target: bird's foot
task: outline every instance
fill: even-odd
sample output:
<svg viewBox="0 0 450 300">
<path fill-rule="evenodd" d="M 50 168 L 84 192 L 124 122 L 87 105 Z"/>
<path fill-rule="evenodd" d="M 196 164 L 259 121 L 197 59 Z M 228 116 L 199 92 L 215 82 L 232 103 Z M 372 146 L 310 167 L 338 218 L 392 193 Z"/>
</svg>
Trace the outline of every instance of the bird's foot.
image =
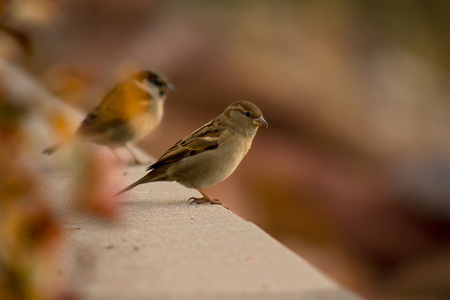
<svg viewBox="0 0 450 300">
<path fill-rule="evenodd" d="M 197 204 L 202 204 L 206 203 L 215 204 L 224 205 L 217 199 L 213 199 L 205 197 L 198 198 L 194 197 L 190 197 L 192 198 L 189 198 L 190 204 L 196 203 Z"/>
<path fill-rule="evenodd" d="M 217 199 L 213 199 L 205 197 L 198 198 L 194 197 L 192 197 L 187 200 L 192 202 L 190 202 L 191 205 L 195 203 L 198 204 L 203 204 L 207 203 L 220 205 L 229 210 L 229 208 L 224 205 Z"/>
<path fill-rule="evenodd" d="M 134 152 L 129 144 L 126 144 L 125 147 L 128 151 L 132 157 L 133 158 L 133 162 L 129 164 L 132 165 L 141 165 L 145 164 L 144 162 L 139 159 L 138 158 L 136 154 Z"/>
</svg>

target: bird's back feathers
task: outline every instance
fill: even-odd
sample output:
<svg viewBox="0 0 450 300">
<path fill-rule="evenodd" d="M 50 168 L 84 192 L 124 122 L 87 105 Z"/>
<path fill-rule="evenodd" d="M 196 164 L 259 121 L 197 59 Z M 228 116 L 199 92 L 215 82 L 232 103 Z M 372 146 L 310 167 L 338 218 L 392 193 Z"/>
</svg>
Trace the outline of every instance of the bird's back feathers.
<svg viewBox="0 0 450 300">
<path fill-rule="evenodd" d="M 149 171 L 159 167 L 163 165 L 175 162 L 187 157 L 201 153 L 206 151 L 215 149 L 221 145 L 220 137 L 223 131 L 217 129 L 211 130 L 211 125 L 214 121 L 214 119 L 201 127 L 189 135 L 185 138 L 179 141 L 173 146 L 156 162 L 147 168 L 147 171 Z"/>
</svg>

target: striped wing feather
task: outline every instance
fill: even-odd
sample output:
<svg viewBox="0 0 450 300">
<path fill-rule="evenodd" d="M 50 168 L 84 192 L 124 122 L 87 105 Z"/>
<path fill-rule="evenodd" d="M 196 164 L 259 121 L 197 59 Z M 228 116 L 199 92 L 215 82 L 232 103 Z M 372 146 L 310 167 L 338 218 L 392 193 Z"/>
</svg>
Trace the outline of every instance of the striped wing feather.
<svg viewBox="0 0 450 300">
<path fill-rule="evenodd" d="M 187 157 L 191 156 L 207 151 L 215 149 L 221 145 L 220 137 L 223 132 L 217 128 L 213 128 L 211 125 L 214 120 L 213 120 L 195 131 L 185 138 L 178 142 L 173 146 L 154 164 L 147 168 L 147 170 L 151 170 L 164 165 L 178 161 Z"/>
</svg>

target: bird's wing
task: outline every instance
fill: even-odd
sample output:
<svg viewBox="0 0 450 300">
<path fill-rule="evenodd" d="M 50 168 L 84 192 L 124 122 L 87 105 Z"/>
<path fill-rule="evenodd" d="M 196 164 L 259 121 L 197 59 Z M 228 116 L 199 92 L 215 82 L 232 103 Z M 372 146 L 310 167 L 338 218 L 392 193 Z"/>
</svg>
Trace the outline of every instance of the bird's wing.
<svg viewBox="0 0 450 300">
<path fill-rule="evenodd" d="M 218 148 L 221 144 L 221 137 L 224 132 L 224 130 L 214 125 L 214 119 L 201 127 L 183 139 L 178 142 L 173 146 L 155 163 L 147 168 L 147 170 L 151 170 L 163 165 L 169 164 L 200 153 Z"/>
<path fill-rule="evenodd" d="M 129 113 L 130 109 L 129 106 L 132 101 L 128 101 L 136 96 L 142 96 L 137 94 L 136 89 L 131 89 L 136 85 L 132 85 L 123 83 L 118 85 L 108 92 L 97 107 L 84 118 L 78 130 L 82 135 L 93 135 L 105 132 L 109 129 L 122 126 L 128 123 L 133 115 Z"/>
<path fill-rule="evenodd" d="M 129 118 L 123 117 L 118 116 L 109 112 L 102 110 L 101 106 L 99 106 L 94 109 L 94 111 L 86 115 L 79 128 L 78 129 L 79 133 L 86 136 L 99 134 L 116 127 L 123 126 L 129 122 Z"/>
</svg>

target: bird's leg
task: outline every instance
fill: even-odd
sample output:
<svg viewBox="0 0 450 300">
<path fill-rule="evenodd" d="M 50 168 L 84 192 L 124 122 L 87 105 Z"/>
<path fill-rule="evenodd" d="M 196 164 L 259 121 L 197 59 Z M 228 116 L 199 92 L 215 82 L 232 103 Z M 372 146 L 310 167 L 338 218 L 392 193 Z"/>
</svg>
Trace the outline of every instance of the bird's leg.
<svg viewBox="0 0 450 300">
<path fill-rule="evenodd" d="M 121 163 L 123 162 L 121 157 L 120 156 L 117 152 L 115 148 L 110 147 L 110 148 L 120 163 Z"/>
<path fill-rule="evenodd" d="M 213 199 L 208 196 L 201 188 L 197 187 L 195 188 L 200 192 L 203 197 L 200 198 L 192 197 L 188 199 L 193 201 L 190 203 L 193 204 L 194 202 L 197 204 L 209 203 L 214 204 L 224 205 L 217 199 Z"/>
<path fill-rule="evenodd" d="M 143 164 L 137 157 L 133 151 L 132 150 L 129 144 L 125 144 L 125 147 L 133 158 L 136 165 L 140 165 Z"/>
</svg>

